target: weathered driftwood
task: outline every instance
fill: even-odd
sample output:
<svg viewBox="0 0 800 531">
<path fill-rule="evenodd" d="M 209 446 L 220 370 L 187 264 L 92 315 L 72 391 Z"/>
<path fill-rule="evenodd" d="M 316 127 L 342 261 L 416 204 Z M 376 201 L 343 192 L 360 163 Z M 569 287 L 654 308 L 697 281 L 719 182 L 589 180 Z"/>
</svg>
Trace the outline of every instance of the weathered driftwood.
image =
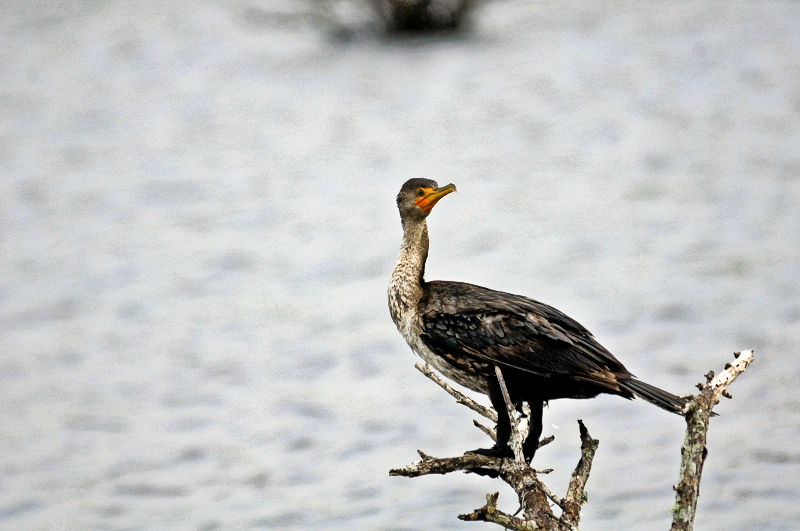
<svg viewBox="0 0 800 531">
<path fill-rule="evenodd" d="M 499 494 L 495 492 L 487 495 L 485 505 L 471 513 L 459 515 L 462 520 L 492 522 L 513 530 L 577 530 L 580 519 L 580 511 L 587 499 L 585 488 L 591 469 L 591 464 L 599 442 L 591 437 L 582 421 L 578 419 L 581 442 L 581 456 L 573 472 L 565 497 L 557 496 L 538 476 L 553 470 L 535 470 L 526 463 L 521 451 L 521 439 L 527 431 L 527 416 L 516 411 L 505 393 L 506 405 L 512 420 L 512 434 L 510 442 L 515 454 L 515 458 L 500 458 L 471 453 L 456 457 L 435 458 L 418 449 L 421 460 L 405 467 L 390 470 L 390 475 L 412 477 L 461 471 L 500 478 L 517 492 L 520 508 L 514 515 L 498 510 L 497 503 Z M 673 509 L 673 530 L 690 530 L 694 519 L 703 464 L 706 454 L 705 442 L 713 407 L 718 403 L 720 395 L 730 398 L 727 388 L 753 361 L 753 350 L 734 353 L 736 360 L 717 376 L 710 372 L 705 384 L 698 384 L 700 394 L 690 397 L 684 413 L 687 424 L 686 438 L 682 449 L 681 480 L 676 487 L 676 503 Z M 426 365 L 417 364 L 416 368 L 454 397 L 457 402 L 468 407 L 493 422 L 497 420 L 496 411 L 479 404 L 451 386 Z M 495 431 L 475 421 L 475 425 L 495 440 Z M 554 439 L 550 436 L 540 441 L 540 448 Z M 552 504 L 560 509 L 560 515 L 554 514 Z M 506 387 L 498 370 L 501 388 Z"/>
</svg>

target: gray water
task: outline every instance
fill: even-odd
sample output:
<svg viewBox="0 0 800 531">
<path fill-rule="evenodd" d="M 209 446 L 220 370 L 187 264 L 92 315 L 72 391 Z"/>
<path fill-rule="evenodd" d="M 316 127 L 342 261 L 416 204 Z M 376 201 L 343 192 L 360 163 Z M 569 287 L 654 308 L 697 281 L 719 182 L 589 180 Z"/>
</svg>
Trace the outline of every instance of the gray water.
<svg viewBox="0 0 800 531">
<path fill-rule="evenodd" d="M 2 528 L 314 528 L 477 529 L 455 517 L 480 506 L 499 483 L 466 475 L 409 479 L 388 477 L 388 469 L 415 461 L 417 447 L 435 455 L 455 455 L 488 442 L 470 423 L 473 416 L 412 368 L 415 360 L 389 319 L 384 292 L 401 237 L 393 196 L 408 177 L 423 176 L 459 186 L 432 213 L 428 278 L 458 279 L 533 296 L 578 318 L 639 377 L 678 393 L 690 393 L 706 371 L 721 369 L 735 349 L 756 348 L 756 363 L 735 383 L 713 422 L 697 520 L 697 529 L 791 529 L 800 521 L 800 402 L 796 395 L 800 369 L 800 6 L 795 2 L 682 2 L 677 4 L 497 1 L 480 8 L 470 29 L 458 35 L 386 39 L 358 11 L 336 10 L 337 27 L 321 16 L 323 3 L 276 2 L 213 2 L 7 2 L 0 9 L 0 520 Z M 606 397 L 590 401 L 554 401 L 545 415 L 545 432 L 558 438 L 536 456 L 537 466 L 556 468 L 547 483 L 562 493 L 578 455 L 577 417 L 600 439 L 582 524 L 585 529 L 665 529 L 669 523 L 684 422 L 643 402 Z M 514 493 L 503 488 L 500 507 L 514 511 Z"/>
</svg>

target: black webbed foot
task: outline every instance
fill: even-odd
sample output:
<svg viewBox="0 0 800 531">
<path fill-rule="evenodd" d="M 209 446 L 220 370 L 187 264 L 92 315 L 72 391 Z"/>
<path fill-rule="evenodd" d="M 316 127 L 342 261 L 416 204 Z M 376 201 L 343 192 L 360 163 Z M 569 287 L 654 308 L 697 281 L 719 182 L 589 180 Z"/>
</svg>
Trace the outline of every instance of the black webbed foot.
<svg viewBox="0 0 800 531">
<path fill-rule="evenodd" d="M 470 450 L 464 453 L 467 454 L 476 454 L 500 458 L 513 458 L 513 451 L 507 445 L 499 447 L 496 445 L 490 448 Z M 474 473 L 483 476 L 494 478 L 498 477 L 499 473 L 496 469 L 477 468 L 470 471 Z"/>
<path fill-rule="evenodd" d="M 496 445 L 490 448 L 470 450 L 464 453 L 472 453 L 491 457 L 506 458 L 513 458 L 514 456 L 512 449 L 506 445 L 500 446 Z"/>
</svg>

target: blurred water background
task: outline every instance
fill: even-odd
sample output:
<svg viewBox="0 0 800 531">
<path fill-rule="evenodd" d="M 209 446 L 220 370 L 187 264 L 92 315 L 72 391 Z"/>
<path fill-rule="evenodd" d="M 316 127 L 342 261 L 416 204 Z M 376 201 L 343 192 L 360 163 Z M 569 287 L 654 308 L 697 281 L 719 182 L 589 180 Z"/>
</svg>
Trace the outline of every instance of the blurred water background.
<svg viewBox="0 0 800 531">
<path fill-rule="evenodd" d="M 800 520 L 800 361 L 800 5 L 796 2 L 487 2 L 474 11 L 471 25 L 456 34 L 387 37 L 352 3 L 253 1 L 227 2 L 4 2 L 0 19 L 0 528 L 229 528 L 476 529 L 455 516 L 478 507 L 499 484 L 481 477 L 389 478 L 387 469 L 413 462 L 417 447 L 443 457 L 488 443 L 471 425 L 472 415 L 413 369 L 414 358 L 389 319 L 384 292 L 402 235 L 393 197 L 404 180 L 416 176 L 456 183 L 460 192 L 441 202 L 430 219 L 432 245 L 427 277 L 468 281 L 530 296 L 555 305 L 583 323 L 639 377 L 677 393 L 690 393 L 706 371 L 721 368 L 735 349 L 756 348 L 756 364 L 735 384 L 712 424 L 697 529 L 793 529 Z M 589 401 L 555 401 L 545 413 L 545 432 L 558 438 L 536 456 L 538 466 L 556 468 L 547 483 L 562 492 L 579 454 L 577 417 L 600 439 L 582 524 L 585 529 L 667 529 L 684 423 L 644 402 L 607 397 Z M 513 491 L 501 490 L 501 508 L 515 510 Z"/>
</svg>

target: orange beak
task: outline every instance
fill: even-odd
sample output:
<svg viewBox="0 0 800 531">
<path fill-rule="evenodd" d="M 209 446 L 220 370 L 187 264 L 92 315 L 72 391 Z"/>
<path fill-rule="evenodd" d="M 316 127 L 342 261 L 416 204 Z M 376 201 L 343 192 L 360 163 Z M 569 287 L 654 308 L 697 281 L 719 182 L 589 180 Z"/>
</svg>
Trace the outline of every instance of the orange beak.
<svg viewBox="0 0 800 531">
<path fill-rule="evenodd" d="M 416 199 L 415 204 L 427 214 L 431 211 L 434 206 L 441 198 L 450 193 L 456 191 L 456 186 L 452 183 L 445 186 L 437 188 L 423 188 L 424 195 L 420 196 Z"/>
</svg>

